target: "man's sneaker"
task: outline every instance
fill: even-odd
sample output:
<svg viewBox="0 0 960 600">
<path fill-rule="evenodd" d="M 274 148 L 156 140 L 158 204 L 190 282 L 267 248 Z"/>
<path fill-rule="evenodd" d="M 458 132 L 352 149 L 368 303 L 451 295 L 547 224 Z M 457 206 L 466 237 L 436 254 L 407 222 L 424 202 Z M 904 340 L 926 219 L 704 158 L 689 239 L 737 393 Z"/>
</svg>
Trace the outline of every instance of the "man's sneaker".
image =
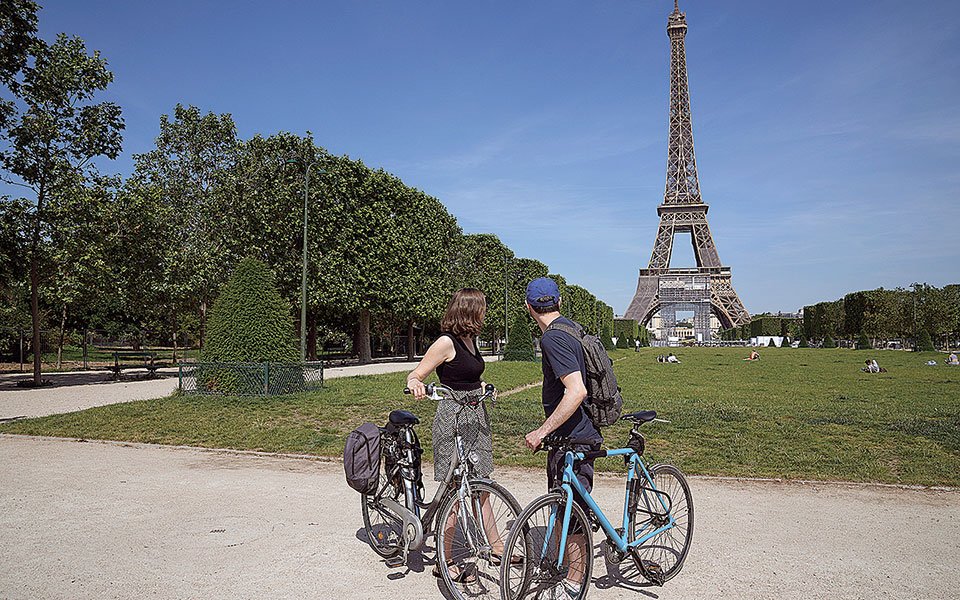
<svg viewBox="0 0 960 600">
<path fill-rule="evenodd" d="M 557 600 L 574 600 L 580 596 L 581 590 L 581 586 L 564 579 L 554 587 L 548 597 Z"/>
</svg>

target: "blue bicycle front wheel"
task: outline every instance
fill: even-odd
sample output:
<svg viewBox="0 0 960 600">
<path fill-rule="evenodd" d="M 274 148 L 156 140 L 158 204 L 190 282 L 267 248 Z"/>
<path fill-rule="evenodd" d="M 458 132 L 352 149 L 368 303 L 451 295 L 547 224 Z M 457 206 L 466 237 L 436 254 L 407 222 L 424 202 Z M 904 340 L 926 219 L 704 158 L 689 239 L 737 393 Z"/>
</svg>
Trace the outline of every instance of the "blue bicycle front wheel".
<svg viewBox="0 0 960 600">
<path fill-rule="evenodd" d="M 564 509 L 564 494 L 553 492 L 536 499 L 521 512 L 507 539 L 500 575 L 501 600 L 517 600 L 562 598 L 572 600 L 580 600 L 586 596 L 592 569 L 593 550 L 592 531 L 586 516 L 578 504 L 573 504 L 565 543 L 561 546 Z"/>
<path fill-rule="evenodd" d="M 688 483 L 678 468 L 667 464 L 658 464 L 651 467 L 649 471 L 656 492 L 649 488 L 649 484 L 641 478 L 644 488 L 639 490 L 634 510 L 630 516 L 630 532 L 628 543 L 639 539 L 670 524 L 672 516 L 673 526 L 645 540 L 638 548 L 638 554 L 645 564 L 653 563 L 659 566 L 665 581 L 673 577 L 681 570 L 692 541 L 694 518 L 694 507 Z"/>
</svg>

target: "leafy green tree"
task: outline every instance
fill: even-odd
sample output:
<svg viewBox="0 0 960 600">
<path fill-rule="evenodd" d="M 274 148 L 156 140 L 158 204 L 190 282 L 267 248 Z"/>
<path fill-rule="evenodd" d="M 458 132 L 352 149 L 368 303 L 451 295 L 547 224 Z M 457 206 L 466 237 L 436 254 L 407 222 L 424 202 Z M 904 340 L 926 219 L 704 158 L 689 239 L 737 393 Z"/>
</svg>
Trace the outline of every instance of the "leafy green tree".
<svg viewBox="0 0 960 600">
<path fill-rule="evenodd" d="M 487 309 L 482 336 L 494 340 L 494 351 L 498 350 L 498 341 L 504 334 L 505 322 L 505 288 L 509 293 L 510 280 L 516 278 L 519 270 L 512 251 L 500 241 L 497 236 L 490 234 L 469 234 L 461 237 L 454 268 L 454 277 L 457 288 L 472 287 L 483 291 L 487 301 Z"/>
<path fill-rule="evenodd" d="M 581 324 L 585 329 L 587 333 L 596 333 L 598 319 L 596 297 L 584 288 L 576 285 L 567 285 L 567 297 L 566 301 L 570 303 L 570 311 L 572 316 L 572 320 Z"/>
<path fill-rule="evenodd" d="M 30 48 L 36 41 L 38 4 L 31 0 L 6 0 L 0 3 L 0 81 L 14 96 L 18 92 L 21 81 L 18 76 L 27 63 Z M 6 127 L 7 121 L 17 110 L 14 99 L 3 98 L 0 102 L 0 130 Z"/>
<path fill-rule="evenodd" d="M 825 348 L 836 348 L 836 344 L 832 337 L 829 334 L 824 338 L 822 347 Z"/>
<path fill-rule="evenodd" d="M 929 331 L 926 329 L 922 329 L 919 333 L 918 337 L 917 348 L 918 351 L 934 351 L 935 349 Z"/>
<path fill-rule="evenodd" d="M 863 350 L 872 349 L 873 346 L 869 337 L 865 331 L 861 331 L 858 338 L 856 345 L 856 349 Z"/>
<path fill-rule="evenodd" d="M 230 242 L 237 225 L 232 216 L 234 182 L 237 175 L 241 146 L 236 134 L 236 127 L 230 114 L 201 113 L 200 108 L 178 104 L 175 108 L 172 121 L 169 115 L 162 115 L 155 148 L 149 152 L 135 155 L 135 178 L 141 188 L 154 190 L 162 196 L 168 226 L 167 243 L 164 249 L 162 281 L 176 313 L 190 310 L 196 302 L 201 315 L 201 347 L 204 343 L 207 312 L 217 290 L 236 263 L 237 256 L 229 251 L 236 246 Z"/>
<path fill-rule="evenodd" d="M 608 325 L 605 322 L 602 326 L 600 339 L 605 349 L 609 351 L 613 350 L 615 347 L 610 334 L 610 330 Z"/>
<path fill-rule="evenodd" d="M 13 77 L 14 83 L 8 86 L 15 100 L 4 104 L 4 128 L 1 136 L 0 162 L 6 181 L 29 188 L 36 198 L 28 227 L 30 237 L 27 253 L 30 275 L 33 348 L 40 348 L 40 291 L 51 248 L 49 244 L 52 221 L 47 204 L 52 196 L 80 189 L 86 179 L 96 173 L 94 159 L 101 156 L 116 158 L 121 150 L 123 123 L 120 107 L 111 102 L 92 103 L 94 96 L 107 88 L 114 77 L 97 51 L 88 56 L 83 40 L 62 33 L 52 45 L 36 38 L 29 44 L 29 59 Z M 34 384 L 41 385 L 40 352 L 34 352 Z"/>
<path fill-rule="evenodd" d="M 801 337 L 799 343 L 799 348 L 809 348 L 809 344 L 806 337 L 802 336 Z"/>
<path fill-rule="evenodd" d="M 531 361 L 535 360 L 535 355 L 532 337 L 528 333 L 528 329 L 525 322 L 529 320 L 517 315 L 514 322 L 513 332 L 504 350 L 504 360 L 511 361 Z"/>
<path fill-rule="evenodd" d="M 221 290 L 211 312 L 209 323 L 208 340 L 201 353 L 203 362 L 264 362 L 287 363 L 298 362 L 299 356 L 292 337 L 293 327 L 288 304 L 283 300 L 276 286 L 274 275 L 267 265 L 256 259 L 249 258 L 242 260 Z"/>
</svg>

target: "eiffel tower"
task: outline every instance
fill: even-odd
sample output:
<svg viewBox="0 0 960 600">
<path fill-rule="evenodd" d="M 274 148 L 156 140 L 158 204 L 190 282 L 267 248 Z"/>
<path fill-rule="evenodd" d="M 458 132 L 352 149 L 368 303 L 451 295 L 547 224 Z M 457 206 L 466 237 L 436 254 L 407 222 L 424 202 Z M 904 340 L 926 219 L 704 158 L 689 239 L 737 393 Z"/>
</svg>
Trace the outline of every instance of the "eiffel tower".
<svg viewBox="0 0 960 600">
<path fill-rule="evenodd" d="M 694 311 L 694 333 L 699 341 L 711 340 L 710 315 L 715 314 L 724 329 L 750 322 L 750 317 L 732 286 L 730 268 L 721 265 L 706 218 L 708 207 L 701 199 L 695 160 L 685 56 L 684 39 L 687 29 L 685 13 L 680 12 L 676 0 L 674 11 L 668 17 L 667 34 L 671 42 L 671 86 L 667 175 L 663 205 L 658 206 L 659 228 L 648 269 L 640 269 L 637 290 L 624 316 L 646 325 L 658 311 L 661 319 L 660 337 L 680 335 L 690 329 L 677 329 L 676 311 Z M 670 268 L 675 233 L 690 233 L 697 268 Z"/>
</svg>

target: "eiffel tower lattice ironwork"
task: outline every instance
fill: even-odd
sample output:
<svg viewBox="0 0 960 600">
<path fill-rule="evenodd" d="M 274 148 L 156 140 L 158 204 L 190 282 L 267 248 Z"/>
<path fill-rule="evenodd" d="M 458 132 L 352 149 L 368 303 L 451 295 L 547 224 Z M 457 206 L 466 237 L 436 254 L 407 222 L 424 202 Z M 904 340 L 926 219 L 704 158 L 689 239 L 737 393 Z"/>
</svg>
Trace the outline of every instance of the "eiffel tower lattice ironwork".
<svg viewBox="0 0 960 600">
<path fill-rule="evenodd" d="M 715 314 L 724 329 L 749 322 L 750 317 L 732 286 L 730 268 L 722 266 L 705 216 L 709 207 L 701 200 L 694 150 L 684 43 L 687 28 L 685 13 L 680 12 L 676 0 L 674 11 L 668 17 L 667 33 L 671 43 L 671 85 L 667 176 L 663 203 L 658 207 L 659 227 L 648 269 L 640 269 L 637 291 L 624 316 L 646 325 L 657 312 L 661 316 L 661 334 L 672 336 L 680 334 L 676 321 L 676 311 L 694 311 L 694 333 L 703 341 L 711 339 L 710 314 Z M 676 233 L 690 233 L 697 268 L 670 268 L 674 239 Z"/>
</svg>

